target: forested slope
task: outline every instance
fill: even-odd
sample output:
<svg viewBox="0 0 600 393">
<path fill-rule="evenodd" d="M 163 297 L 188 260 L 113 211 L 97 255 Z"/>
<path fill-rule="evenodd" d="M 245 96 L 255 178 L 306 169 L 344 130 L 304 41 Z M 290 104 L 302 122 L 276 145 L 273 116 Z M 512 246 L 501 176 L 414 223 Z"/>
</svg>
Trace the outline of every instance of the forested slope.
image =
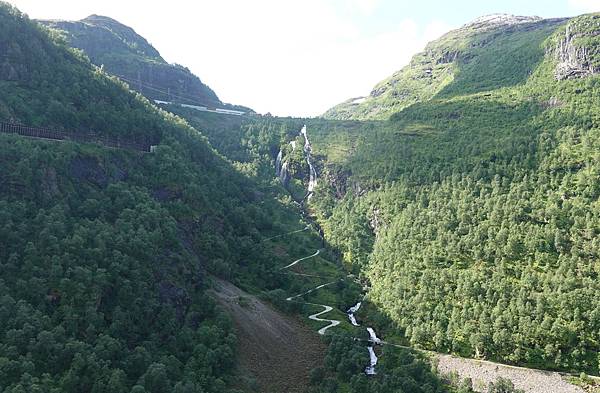
<svg viewBox="0 0 600 393">
<path fill-rule="evenodd" d="M 93 63 L 99 66 L 104 66 L 109 73 L 119 76 L 131 82 L 131 87 L 151 99 L 170 101 L 195 105 L 222 106 L 223 104 L 212 89 L 206 85 L 188 69 L 180 65 L 167 63 L 157 50 L 131 28 L 122 24 L 115 20 L 105 16 L 93 15 L 79 21 L 40 21 L 45 25 L 63 31 L 70 45 L 83 50 Z"/>
<path fill-rule="evenodd" d="M 389 121 L 371 122 L 312 120 L 308 124 L 328 182 L 321 182 L 312 203 L 329 241 L 341 249 L 350 267 L 371 281 L 369 298 L 389 316 L 409 343 L 420 347 L 538 367 L 598 373 L 600 343 L 599 262 L 600 258 L 600 80 L 597 75 L 599 15 L 591 14 L 565 21 L 528 22 L 514 27 L 490 26 L 472 40 L 479 43 L 473 63 L 463 62 L 458 71 L 440 90 L 430 96 L 396 105 L 404 109 L 394 114 Z M 412 88 L 400 81 L 395 89 Z M 412 60 L 417 63 L 424 53 Z"/>
<path fill-rule="evenodd" d="M 289 213 L 250 179 L 215 152 L 202 135 L 182 120 L 153 107 L 146 99 L 93 65 L 50 31 L 33 22 L 5 3 L 0 3 L 0 120 L 108 136 L 151 138 L 158 146 L 154 153 L 146 154 L 67 142 L 50 142 L 0 134 L 0 357 L 0 391 L 89 392 L 224 392 L 231 381 L 236 339 L 228 319 L 218 311 L 206 291 L 209 273 L 267 288 L 285 279 L 271 273 L 275 256 L 268 247 L 256 248 L 256 244 L 288 222 Z"/>
</svg>

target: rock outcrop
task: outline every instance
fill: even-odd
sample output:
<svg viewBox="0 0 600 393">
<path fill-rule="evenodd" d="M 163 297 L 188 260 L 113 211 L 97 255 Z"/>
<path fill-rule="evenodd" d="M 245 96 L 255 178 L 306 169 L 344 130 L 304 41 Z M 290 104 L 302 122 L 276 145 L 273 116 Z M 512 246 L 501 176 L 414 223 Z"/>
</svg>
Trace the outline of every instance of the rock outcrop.
<svg viewBox="0 0 600 393">
<path fill-rule="evenodd" d="M 598 41 L 600 37 L 600 15 L 587 15 L 575 19 L 567 24 L 561 39 L 560 37 L 554 48 L 551 48 L 558 63 L 555 70 L 555 79 L 560 80 L 572 78 L 584 77 L 597 74 L 600 70 L 598 47 Z"/>
</svg>

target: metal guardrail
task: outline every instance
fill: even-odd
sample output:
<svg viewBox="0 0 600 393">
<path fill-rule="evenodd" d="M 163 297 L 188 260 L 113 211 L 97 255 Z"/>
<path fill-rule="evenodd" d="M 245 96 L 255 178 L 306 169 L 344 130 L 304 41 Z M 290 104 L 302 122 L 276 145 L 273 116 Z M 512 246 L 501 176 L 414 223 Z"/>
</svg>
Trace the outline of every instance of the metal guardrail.
<svg viewBox="0 0 600 393">
<path fill-rule="evenodd" d="M 152 152 L 152 145 L 146 140 L 117 138 L 109 137 L 90 132 L 80 132 L 78 133 L 54 130 L 45 128 L 33 127 L 12 123 L 0 122 L 0 133 L 13 134 L 34 138 L 59 141 L 71 141 L 81 143 L 91 143 L 98 144 L 109 147 L 146 152 Z"/>
</svg>

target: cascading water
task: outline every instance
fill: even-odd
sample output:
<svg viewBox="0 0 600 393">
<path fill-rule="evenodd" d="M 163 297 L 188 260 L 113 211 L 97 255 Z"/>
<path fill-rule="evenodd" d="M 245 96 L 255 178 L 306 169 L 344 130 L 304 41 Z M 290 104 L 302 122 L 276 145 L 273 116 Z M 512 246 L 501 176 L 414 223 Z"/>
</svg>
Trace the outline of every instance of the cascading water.
<svg viewBox="0 0 600 393">
<path fill-rule="evenodd" d="M 275 169 L 276 171 L 276 176 L 279 177 L 281 173 L 282 163 L 283 153 L 281 149 L 280 149 L 276 159 Z"/>
<path fill-rule="evenodd" d="M 307 189 L 307 197 L 310 198 L 317 184 L 317 172 L 312 164 L 311 157 L 312 148 L 307 133 L 306 125 L 304 125 L 299 133 L 302 135 L 305 141 L 303 150 L 304 150 L 306 161 L 309 167 L 309 183 Z M 275 167 L 276 173 L 282 183 L 286 188 L 291 177 L 289 173 L 289 164 L 283 160 L 283 152 L 281 149 L 277 156 Z M 296 141 L 291 141 L 289 142 L 292 147 L 293 152 L 296 148 Z"/>
<path fill-rule="evenodd" d="M 367 330 L 370 336 L 368 350 L 370 358 L 370 365 L 365 368 L 365 373 L 368 375 L 376 375 L 375 367 L 377 363 L 378 359 L 375 353 L 373 346 L 377 344 L 381 344 L 381 340 L 377 336 L 373 328 L 369 327 L 368 326 Z"/>
<path fill-rule="evenodd" d="M 280 149 L 277 156 L 275 165 L 276 175 L 284 186 L 287 186 L 290 177 L 288 169 L 288 163 L 286 162 L 282 163 L 283 159 L 283 151 Z"/>
<path fill-rule="evenodd" d="M 303 149 L 309 169 L 309 181 L 306 198 L 311 197 L 317 185 L 317 173 L 311 161 L 312 147 L 308 138 L 306 125 L 304 125 L 300 132 L 305 141 Z M 368 349 L 370 361 L 368 366 L 366 366 L 364 372 L 368 375 L 376 375 L 375 367 L 377 363 L 378 359 L 374 350 L 373 346 L 382 343 L 372 328 L 368 326 L 367 330 L 370 336 Z M 326 330 L 339 325 L 341 321 L 318 318 L 323 314 L 328 313 L 334 309 L 330 306 L 321 304 L 305 303 L 308 304 L 323 307 L 323 311 L 310 315 L 309 318 L 321 322 L 329 322 L 329 324 L 318 331 L 319 334 L 324 335 Z M 275 166 L 276 174 L 279 178 L 282 184 L 287 187 L 290 177 L 288 169 L 288 162 L 283 162 L 283 152 L 281 149 L 278 153 Z M 359 302 L 347 310 L 347 314 L 350 321 L 353 326 L 360 326 L 357 321 L 354 315 L 361 307 L 362 302 Z M 327 286 L 334 284 L 336 282 L 332 282 L 320 285 L 306 292 L 286 298 L 287 302 L 295 299 Z M 304 260 L 319 255 L 320 249 L 315 254 L 299 259 L 281 269 L 287 269 Z M 291 141 L 292 152 L 296 150 L 296 141 Z"/>
<path fill-rule="evenodd" d="M 375 367 L 377 363 L 378 359 L 372 346 L 369 346 L 368 348 L 370 359 L 370 365 L 365 368 L 365 373 L 368 375 L 376 375 Z"/>
<path fill-rule="evenodd" d="M 279 176 L 280 180 L 284 187 L 287 187 L 290 177 L 288 169 L 288 163 L 286 162 L 284 162 L 281 168 Z"/>
<path fill-rule="evenodd" d="M 306 155 L 306 160 L 309 167 L 309 175 L 308 194 L 309 199 L 317 184 L 317 172 L 312 164 L 311 159 L 312 148 L 310 142 L 308 138 L 306 125 L 304 125 L 300 133 L 304 137 L 305 141 L 304 147 L 304 151 Z"/>
<path fill-rule="evenodd" d="M 374 344 L 381 344 L 381 341 L 377 336 L 373 328 L 368 327 L 367 330 L 371 339 L 368 340 Z"/>
<path fill-rule="evenodd" d="M 367 331 L 369 334 L 369 344 L 368 349 L 370 360 L 369 366 L 365 367 L 365 374 L 370 375 L 376 375 L 375 367 L 377 363 L 378 359 L 374 351 L 373 346 L 375 345 L 379 345 L 382 343 L 380 338 L 378 338 L 373 328 L 367 327 Z M 360 326 L 357 321 L 354 315 L 360 308 L 363 302 L 358 302 L 357 304 L 351 307 L 347 310 L 347 314 L 350 321 L 353 326 Z"/>
<path fill-rule="evenodd" d="M 362 303 L 363 302 L 358 302 L 355 306 L 351 307 L 347 310 L 347 314 L 350 321 L 353 326 L 360 326 L 357 322 L 356 317 L 355 319 L 354 313 L 355 313 L 359 310 Z"/>
</svg>

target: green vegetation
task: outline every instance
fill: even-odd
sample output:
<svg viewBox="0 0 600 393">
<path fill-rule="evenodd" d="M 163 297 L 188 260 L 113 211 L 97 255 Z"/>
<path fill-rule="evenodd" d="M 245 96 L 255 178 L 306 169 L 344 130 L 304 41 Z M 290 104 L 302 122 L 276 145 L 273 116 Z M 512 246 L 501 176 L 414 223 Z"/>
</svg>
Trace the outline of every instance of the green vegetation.
<svg viewBox="0 0 600 393">
<path fill-rule="evenodd" d="M 385 364 L 378 365 L 378 377 L 368 377 L 362 372 L 370 360 L 364 342 L 356 342 L 350 335 L 338 334 L 328 337 L 330 342 L 328 352 L 325 359 L 325 369 L 314 369 L 312 375 L 313 393 L 345 392 L 352 393 L 395 393 L 408 392 L 415 393 L 426 392 L 430 393 L 447 391 L 445 386 L 431 370 L 431 368 L 421 356 L 407 350 L 384 348 L 385 353 L 381 357 L 386 359 Z"/>
<path fill-rule="evenodd" d="M 333 119 L 387 119 L 392 115 L 416 103 L 425 102 L 437 96 L 461 95 L 512 86 L 523 82 L 535 68 L 544 54 L 544 48 L 540 45 L 562 21 L 552 20 L 537 21 L 532 18 L 529 22 L 492 28 L 486 25 L 469 24 L 446 34 L 439 39 L 429 43 L 423 52 L 414 56 L 409 65 L 378 84 L 364 101 L 357 103 L 348 102 L 340 104 L 326 112 L 325 117 Z"/>
<path fill-rule="evenodd" d="M 327 185 L 323 181 L 311 202 L 329 242 L 341 251 L 349 268 L 370 280 L 372 287 L 368 297 L 396 324 L 396 328 L 416 347 L 550 369 L 598 373 L 600 344 L 600 304 L 597 296 L 600 253 L 600 143 L 600 79 L 596 76 L 555 80 L 556 57 L 544 48 L 552 47 L 565 32 L 553 22 L 536 22 L 535 28 L 486 31 L 472 41 L 494 37 L 485 47 L 471 49 L 478 54 L 434 97 L 414 103 L 392 116 L 388 122 L 340 122 L 317 120 L 308 122 L 317 155 L 325 162 Z M 569 26 L 597 19 L 593 15 L 569 20 Z M 491 67 L 493 78 L 483 78 Z"/>
<path fill-rule="evenodd" d="M 159 109 L 67 45 L 63 35 L 32 22 L 7 4 L 0 7 L 0 120 L 133 139 L 148 139 L 159 146 L 151 155 L 87 145 L 38 141 L 0 135 L 0 350 L 0 392 L 226 392 L 232 384 L 236 341 L 231 324 L 206 293 L 212 274 L 230 280 L 289 312 L 310 312 L 313 307 L 285 301 L 286 297 L 314 288 L 322 278 L 282 275 L 278 268 L 323 246 L 314 231 L 295 234 L 292 240 L 273 237 L 304 227 L 299 211 L 274 176 L 274 160 L 281 148 L 293 179 L 289 188 L 296 199 L 302 198 L 309 173 L 297 133 L 306 122 L 320 173 L 319 185 L 307 208 L 326 233 L 327 248 L 322 254 L 299 265 L 295 271 L 343 281 L 306 296 L 305 301 L 336 305 L 331 317 L 345 320 L 331 340 L 324 368 L 312 371 L 313 392 L 443 392 L 446 388 L 419 354 L 385 346 L 376 378 L 362 375 L 369 355 L 342 311 L 360 299 L 361 288 L 346 278 L 346 271 L 370 282 L 365 317 L 387 337 L 422 348 L 550 369 L 598 373 L 600 345 L 600 240 L 600 77 L 555 79 L 557 47 L 566 31 L 563 21 L 537 21 L 491 28 L 469 25 L 436 40 L 406 68 L 379 85 L 366 103 L 334 108 L 328 115 L 338 118 L 389 120 L 347 121 L 228 117 L 169 106 L 175 115 Z M 70 25 L 69 40 L 88 40 L 86 52 L 99 51 L 130 74 L 161 63 L 160 55 L 133 31 L 107 18 L 95 17 Z M 587 15 L 567 22 L 578 34 L 571 42 L 578 48 L 589 48 L 585 60 L 595 73 L 597 15 Z M 491 392 L 514 392 L 510 383 L 501 380 L 489 387 Z M 104 23 L 106 38 L 88 35 Z M 452 388 L 459 392 L 471 392 L 466 381 Z M 79 36 L 73 32 L 84 27 L 91 31 Z M 249 299 L 234 299 L 245 308 Z"/>
<path fill-rule="evenodd" d="M 558 46 L 562 40 L 565 45 L 572 45 L 575 53 L 581 53 L 583 49 L 586 53 L 579 60 L 583 61 L 584 65 L 596 70 L 600 69 L 600 38 L 597 33 L 600 28 L 600 14 L 593 14 L 583 15 L 570 21 L 555 34 L 551 42 L 552 46 Z"/>
<path fill-rule="evenodd" d="M 148 101 L 91 64 L 80 53 L 67 47 L 61 37 L 29 20 L 10 5 L 0 3 L 0 120 L 119 137 L 124 139 L 147 138 L 159 145 L 154 153 L 146 154 L 67 142 L 49 142 L 0 134 L 0 361 L 0 391 L 7 393 L 28 391 L 61 392 L 227 392 L 232 379 L 237 341 L 229 321 L 205 292 L 212 274 L 249 286 L 271 289 L 284 285 L 288 278 L 272 272 L 278 257 L 275 245 L 262 248 L 262 239 L 300 225 L 294 213 L 271 197 L 270 190 L 254 182 L 217 154 L 200 133 L 179 118 L 153 107 Z"/>
<path fill-rule="evenodd" d="M 216 94 L 188 69 L 176 64 L 169 64 L 163 59 L 158 51 L 132 29 L 108 17 L 96 15 L 92 15 L 80 21 L 40 21 L 45 25 L 61 31 L 70 45 L 85 52 L 94 64 L 101 66 L 108 72 L 121 77 L 130 83 L 132 87 L 150 99 L 209 106 L 224 106 Z"/>
</svg>

